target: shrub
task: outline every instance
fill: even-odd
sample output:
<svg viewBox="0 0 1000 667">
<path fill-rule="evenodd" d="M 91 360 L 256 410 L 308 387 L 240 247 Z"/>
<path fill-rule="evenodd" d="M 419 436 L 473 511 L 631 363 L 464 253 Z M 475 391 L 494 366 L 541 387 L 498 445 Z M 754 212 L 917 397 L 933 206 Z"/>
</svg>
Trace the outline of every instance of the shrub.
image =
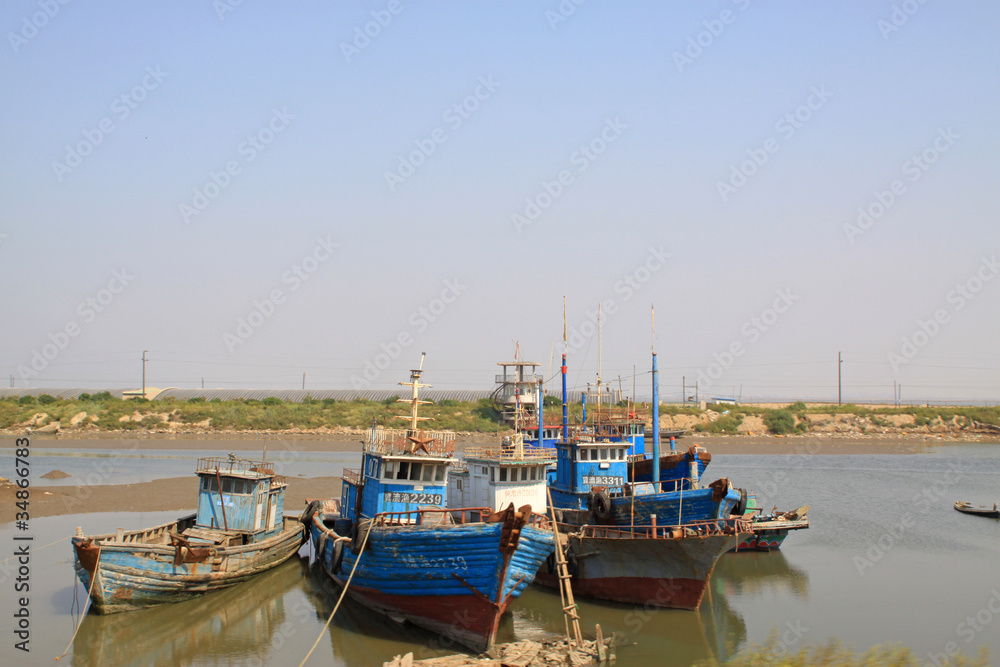
<svg viewBox="0 0 1000 667">
<path fill-rule="evenodd" d="M 382 400 L 381 403 L 386 406 L 395 405 L 398 401 L 399 397 L 398 395 L 394 395 Z"/>
<path fill-rule="evenodd" d="M 800 413 L 806 411 L 806 406 L 804 402 L 800 401 L 797 401 L 788 406 L 787 410 L 794 412 L 798 412 Z"/>
<path fill-rule="evenodd" d="M 206 401 L 205 397 L 198 396 L 200 397 L 194 397 L 187 399 L 188 404 L 189 403 L 202 403 L 206 402 Z"/>
<path fill-rule="evenodd" d="M 260 402 L 264 405 L 281 405 L 283 404 L 282 400 L 274 396 L 270 396 L 265 398 Z"/>
<path fill-rule="evenodd" d="M 146 428 L 152 428 L 157 426 L 161 423 L 159 417 L 155 415 L 147 415 L 140 420 L 140 425 Z"/>
<path fill-rule="evenodd" d="M 322 400 L 322 404 L 326 407 L 332 406 L 333 405 L 337 403 L 337 400 L 333 398 L 325 398 Z"/>
<path fill-rule="evenodd" d="M 459 401 L 452 399 L 443 399 L 437 403 L 438 406 L 445 407 L 453 407 L 459 405 Z"/>
<path fill-rule="evenodd" d="M 79 402 L 80 401 L 91 401 L 92 399 L 91 395 L 88 393 L 81 393 L 78 397 Z"/>
<path fill-rule="evenodd" d="M 782 435 L 792 432 L 795 428 L 795 418 L 792 413 L 786 410 L 776 410 L 766 415 L 764 419 L 764 423 L 771 432 L 778 435 Z"/>
<path fill-rule="evenodd" d="M 22 396 L 17 400 L 20 405 L 31 405 L 35 404 L 36 400 L 33 396 L 26 395 Z"/>
<path fill-rule="evenodd" d="M 91 396 L 91 400 L 97 401 L 112 400 L 113 396 L 108 391 L 104 391 L 95 394 Z"/>
<path fill-rule="evenodd" d="M 724 415 L 713 421 L 699 424 L 695 426 L 695 430 L 700 432 L 715 433 L 728 433 L 732 434 L 736 433 L 743 420 L 742 415 Z"/>
</svg>

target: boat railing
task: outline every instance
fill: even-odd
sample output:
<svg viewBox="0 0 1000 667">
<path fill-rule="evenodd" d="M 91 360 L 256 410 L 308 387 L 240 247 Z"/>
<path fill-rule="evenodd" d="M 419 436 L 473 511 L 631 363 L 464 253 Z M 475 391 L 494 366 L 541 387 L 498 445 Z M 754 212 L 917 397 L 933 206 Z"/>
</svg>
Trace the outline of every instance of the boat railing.
<svg viewBox="0 0 1000 667">
<path fill-rule="evenodd" d="M 356 485 L 361 485 L 361 469 L 344 468 L 342 476 L 342 481 Z"/>
<path fill-rule="evenodd" d="M 664 492 L 673 492 L 695 490 L 692 478 L 683 478 L 675 480 L 663 480 L 658 483 L 650 482 L 633 482 L 622 485 L 621 491 L 609 494 L 612 497 L 626 497 L 634 495 L 639 496 Z"/>
<path fill-rule="evenodd" d="M 398 454 L 407 455 L 421 450 L 423 445 L 431 456 L 453 456 L 455 449 L 455 433 L 447 431 L 431 431 L 404 429 L 390 429 L 377 426 L 370 429 L 368 438 L 365 444 L 365 452 L 386 455 Z"/>
<path fill-rule="evenodd" d="M 207 457 L 197 458 L 196 474 L 213 474 L 217 472 L 221 474 L 235 474 L 244 476 L 271 477 L 275 476 L 273 462 L 259 461 L 237 458 L 231 454 L 228 458 L 218 457 Z"/>
<path fill-rule="evenodd" d="M 502 445 L 498 447 L 467 447 L 464 451 L 464 458 L 475 458 L 492 459 L 506 461 L 535 461 L 554 460 L 558 457 L 555 448 L 536 447 L 511 444 L 513 445 Z"/>
<path fill-rule="evenodd" d="M 426 508 L 417 510 L 379 513 L 373 518 L 373 525 L 393 526 L 398 525 L 438 525 L 476 523 L 484 522 L 492 513 L 491 509 L 484 507 L 472 508 L 451 509 L 441 508 Z"/>
<path fill-rule="evenodd" d="M 754 532 L 750 521 L 740 517 L 731 517 L 727 519 L 698 521 L 672 525 L 610 526 L 586 525 L 569 529 L 583 537 L 633 539 L 678 539 L 701 536 L 744 533 Z"/>
</svg>

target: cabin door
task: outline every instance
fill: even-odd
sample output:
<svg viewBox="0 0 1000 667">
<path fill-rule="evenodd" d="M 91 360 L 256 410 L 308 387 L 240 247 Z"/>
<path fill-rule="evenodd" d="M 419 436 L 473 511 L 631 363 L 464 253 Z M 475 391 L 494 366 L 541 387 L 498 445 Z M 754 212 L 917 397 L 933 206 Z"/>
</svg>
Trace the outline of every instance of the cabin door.
<svg viewBox="0 0 1000 667">
<path fill-rule="evenodd" d="M 275 527 L 277 504 L 273 494 L 268 494 L 268 522 L 267 529 L 271 530 Z"/>
<path fill-rule="evenodd" d="M 255 531 L 260 529 L 262 524 L 262 515 L 264 507 L 264 502 L 263 498 L 259 497 L 256 506 L 256 510 L 254 528 Z"/>
</svg>

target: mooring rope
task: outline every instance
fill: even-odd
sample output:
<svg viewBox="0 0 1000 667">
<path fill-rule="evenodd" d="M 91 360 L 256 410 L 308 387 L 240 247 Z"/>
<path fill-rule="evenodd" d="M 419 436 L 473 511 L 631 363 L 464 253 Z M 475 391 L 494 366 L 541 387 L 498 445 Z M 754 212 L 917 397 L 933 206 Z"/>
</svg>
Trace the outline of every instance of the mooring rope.
<svg viewBox="0 0 1000 667">
<path fill-rule="evenodd" d="M 38 548 L 32 549 L 31 554 L 36 552 L 64 541 L 71 538 L 73 536 L 67 536 L 56 541 Z M 20 556 L 14 556 L 0 561 L 0 563 L 4 563 Z"/>
<path fill-rule="evenodd" d="M 348 579 L 343 588 L 339 598 L 335 606 L 316 640 L 305 657 L 298 667 L 304 666 L 326 632 L 348 590 L 358 565 L 365 550 L 371 532 L 371 525 L 369 525 L 369 530 L 366 531 L 365 536 Z"/>
<path fill-rule="evenodd" d="M 81 614 L 79 622 L 76 627 L 68 645 L 62 654 L 54 659 L 58 661 L 67 654 L 72 646 L 76 636 L 85 618 L 90 605 L 88 603 Z M 88 592 L 88 601 L 92 601 L 91 595 L 98 575 L 101 555 L 101 545 L 98 543 L 98 551 L 94 569 Z"/>
</svg>

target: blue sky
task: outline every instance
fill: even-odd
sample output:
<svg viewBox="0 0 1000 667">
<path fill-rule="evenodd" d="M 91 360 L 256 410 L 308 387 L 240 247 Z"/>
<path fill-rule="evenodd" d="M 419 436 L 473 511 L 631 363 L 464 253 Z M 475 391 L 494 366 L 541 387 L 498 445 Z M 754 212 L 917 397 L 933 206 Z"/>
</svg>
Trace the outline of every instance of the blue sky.
<svg viewBox="0 0 1000 667">
<path fill-rule="evenodd" d="M 606 301 L 602 371 L 629 388 L 635 366 L 640 397 L 649 393 L 650 305 L 655 305 L 663 398 L 679 399 L 682 375 L 709 395 L 773 398 L 836 399 L 837 351 L 844 352 L 844 400 L 891 400 L 896 380 L 905 400 L 1000 400 L 997 235 L 999 8 L 987 2 L 645 3 L 432 3 L 415 1 L 278 5 L 257 0 L 94 4 L 15 1 L 0 7 L 0 71 L 9 99 L 0 109 L 0 306 L 0 366 L 20 387 L 137 386 L 146 349 L 148 383 L 158 387 L 264 387 L 311 388 L 393 387 L 426 350 L 426 380 L 440 388 L 485 388 L 518 340 L 526 358 L 548 365 L 561 349 L 563 295 L 579 339 L 570 352 L 570 385 L 580 389 L 597 374 L 597 342 L 587 313 Z"/>
</svg>

